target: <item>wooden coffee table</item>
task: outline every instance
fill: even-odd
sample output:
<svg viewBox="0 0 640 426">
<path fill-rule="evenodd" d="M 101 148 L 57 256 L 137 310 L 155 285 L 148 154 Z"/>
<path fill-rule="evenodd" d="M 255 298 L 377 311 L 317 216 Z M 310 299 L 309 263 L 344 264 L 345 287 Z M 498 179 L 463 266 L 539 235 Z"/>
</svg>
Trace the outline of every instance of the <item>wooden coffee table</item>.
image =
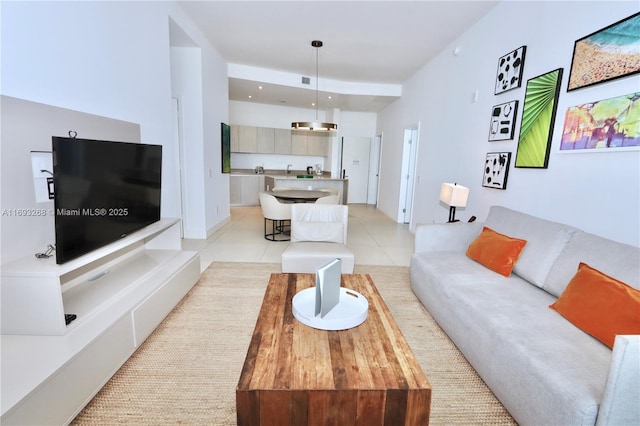
<svg viewBox="0 0 640 426">
<path fill-rule="evenodd" d="M 237 425 L 428 425 L 431 397 L 431 386 L 370 277 L 362 274 L 342 275 L 342 286 L 355 290 L 365 296 L 369 303 L 368 318 L 356 328 L 339 331 L 328 331 L 311 328 L 299 322 L 292 314 L 292 298 L 298 291 L 315 285 L 315 274 L 272 274 L 264 298 L 236 391 Z"/>
</svg>

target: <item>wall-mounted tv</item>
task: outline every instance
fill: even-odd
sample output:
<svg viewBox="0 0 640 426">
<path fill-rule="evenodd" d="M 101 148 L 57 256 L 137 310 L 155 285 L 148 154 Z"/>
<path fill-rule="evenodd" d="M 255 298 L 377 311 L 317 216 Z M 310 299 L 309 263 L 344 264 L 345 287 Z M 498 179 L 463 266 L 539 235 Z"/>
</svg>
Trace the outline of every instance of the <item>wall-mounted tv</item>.
<svg viewBox="0 0 640 426">
<path fill-rule="evenodd" d="M 53 136 L 52 140 L 54 187 L 56 262 L 61 264 L 113 242 L 160 219 L 162 149 L 161 145 L 59 137 Z"/>
</svg>

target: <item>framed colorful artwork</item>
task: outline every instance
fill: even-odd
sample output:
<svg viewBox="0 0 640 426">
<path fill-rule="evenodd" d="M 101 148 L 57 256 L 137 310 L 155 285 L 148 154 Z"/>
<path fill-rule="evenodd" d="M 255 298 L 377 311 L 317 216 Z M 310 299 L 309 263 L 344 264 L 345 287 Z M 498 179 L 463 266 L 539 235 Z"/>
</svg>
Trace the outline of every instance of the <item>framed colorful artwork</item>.
<svg viewBox="0 0 640 426">
<path fill-rule="evenodd" d="M 571 107 L 566 110 L 560 147 L 560 151 L 581 152 L 589 151 L 594 152 L 633 150 L 640 149 L 640 91 L 630 94 Z"/>
<path fill-rule="evenodd" d="M 497 152 L 493 153 L 487 153 L 484 170 L 483 181 L 482 186 L 485 187 L 500 189 L 506 189 L 511 156 L 511 152 Z"/>
<path fill-rule="evenodd" d="M 497 105 L 492 108 L 489 137 L 489 141 L 509 140 L 513 139 L 515 127 L 518 105 L 518 99 L 507 103 Z"/>
<path fill-rule="evenodd" d="M 640 73 L 640 13 L 637 13 L 586 36 L 575 42 L 567 90 L 570 91 L 638 73 Z"/>
<path fill-rule="evenodd" d="M 231 151 L 230 144 L 231 135 L 230 125 L 221 122 L 221 168 L 222 173 L 230 173 L 231 169 Z"/>
<path fill-rule="evenodd" d="M 528 168 L 547 168 L 548 164 L 554 123 L 563 70 L 559 68 L 528 80 L 526 88 L 522 118 L 518 145 L 516 153 L 515 167 Z"/>
<path fill-rule="evenodd" d="M 526 54 L 526 46 L 521 46 L 521 47 L 499 58 L 494 93 L 495 95 L 517 88 L 521 87 L 525 56 Z"/>
</svg>

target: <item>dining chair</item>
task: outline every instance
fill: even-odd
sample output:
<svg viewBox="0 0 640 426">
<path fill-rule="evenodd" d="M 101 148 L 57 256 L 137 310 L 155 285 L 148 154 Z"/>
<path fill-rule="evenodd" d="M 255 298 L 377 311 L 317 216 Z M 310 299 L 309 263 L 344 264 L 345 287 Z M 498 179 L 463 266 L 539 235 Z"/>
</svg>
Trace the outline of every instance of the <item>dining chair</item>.
<svg viewBox="0 0 640 426">
<path fill-rule="evenodd" d="M 354 266 L 354 253 L 347 247 L 348 205 L 326 205 L 310 203 L 303 203 L 291 205 L 291 242 L 282 254 L 282 273 L 315 273 L 317 268 L 337 258 L 342 260 L 342 273 L 353 274 Z"/>
<path fill-rule="evenodd" d="M 339 201 L 339 195 L 335 194 L 331 194 L 333 195 L 329 195 L 322 197 L 318 198 L 315 202 L 315 204 L 340 204 Z"/>
<path fill-rule="evenodd" d="M 291 215 L 291 208 L 292 204 L 281 203 L 272 195 L 261 192 L 258 194 L 260 204 L 264 218 L 264 238 L 270 241 L 289 241 L 290 239 L 288 233 L 290 225 Z M 267 222 L 271 220 L 271 232 L 268 232 L 267 227 Z"/>
<path fill-rule="evenodd" d="M 330 193 L 330 194 L 338 196 L 338 200 L 337 204 L 344 204 L 341 200 L 341 192 L 339 189 L 333 188 L 318 188 L 317 190 Z M 327 202 L 328 202 L 328 200 L 324 200 L 324 201 L 320 203 Z M 345 205 L 346 203 L 346 199 L 344 203 Z"/>
<path fill-rule="evenodd" d="M 318 188 L 317 190 L 325 192 L 327 192 L 338 195 L 340 194 L 340 190 L 333 188 Z"/>
</svg>

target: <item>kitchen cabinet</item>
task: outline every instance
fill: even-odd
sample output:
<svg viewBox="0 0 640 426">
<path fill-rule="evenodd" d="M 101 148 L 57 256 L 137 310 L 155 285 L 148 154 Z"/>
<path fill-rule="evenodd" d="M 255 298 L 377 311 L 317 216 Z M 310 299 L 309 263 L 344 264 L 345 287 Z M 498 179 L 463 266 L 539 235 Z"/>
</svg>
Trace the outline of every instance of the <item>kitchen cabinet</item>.
<svg viewBox="0 0 640 426">
<path fill-rule="evenodd" d="M 238 153 L 247 153 L 293 155 L 327 156 L 330 137 L 327 133 L 315 133 L 303 131 L 294 131 L 287 129 L 283 129 L 238 125 L 231 125 L 231 152 Z"/>
<path fill-rule="evenodd" d="M 292 131 L 291 142 L 291 154 L 298 155 L 325 156 L 327 155 L 327 149 L 329 137 L 324 133 L 318 133 L 298 131 Z"/>
<path fill-rule="evenodd" d="M 308 151 L 308 140 L 306 132 L 298 131 L 291 131 L 291 154 L 296 155 L 307 155 Z"/>
<path fill-rule="evenodd" d="M 287 155 L 291 154 L 291 147 L 292 143 L 291 130 L 287 129 L 274 129 L 274 140 L 275 138 L 274 147 L 274 154 L 283 154 Z"/>
<path fill-rule="evenodd" d="M 230 175 L 230 206 L 252 206 L 259 205 L 258 193 L 263 190 L 264 184 L 264 175 Z"/>
<path fill-rule="evenodd" d="M 307 154 L 314 156 L 327 156 L 327 150 L 328 142 L 329 138 L 326 133 L 309 133 L 307 137 Z"/>
<path fill-rule="evenodd" d="M 238 126 L 238 145 L 239 147 L 238 152 L 247 153 L 256 153 L 258 145 L 257 144 L 257 128 L 253 126 Z"/>
<path fill-rule="evenodd" d="M 275 128 L 257 127 L 257 152 L 260 153 L 273 154 L 275 149 Z"/>
<path fill-rule="evenodd" d="M 233 152 L 240 152 L 239 131 L 239 126 L 233 125 L 229 127 L 231 127 L 230 134 L 230 151 Z"/>
</svg>

